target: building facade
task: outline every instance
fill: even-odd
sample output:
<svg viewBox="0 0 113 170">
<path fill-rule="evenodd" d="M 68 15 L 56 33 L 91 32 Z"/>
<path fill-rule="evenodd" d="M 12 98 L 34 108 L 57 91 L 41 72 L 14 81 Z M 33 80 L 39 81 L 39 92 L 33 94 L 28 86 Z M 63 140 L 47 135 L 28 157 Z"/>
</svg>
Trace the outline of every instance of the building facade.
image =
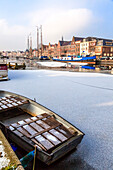
<svg viewBox="0 0 113 170">
<path fill-rule="evenodd" d="M 102 40 L 98 40 L 97 44 L 95 48 L 95 54 L 97 57 L 98 58 L 106 57 L 104 58 L 108 59 L 113 56 L 113 40 L 104 39 Z"/>
<path fill-rule="evenodd" d="M 43 46 L 38 49 L 39 50 L 30 48 L 29 50 L 23 51 L 2 51 L 0 52 L 1 56 L 15 57 L 27 57 L 31 58 L 36 57 L 46 56 L 51 59 L 53 58 L 60 59 L 67 59 L 71 57 L 72 58 L 91 56 L 96 56 L 97 59 L 102 59 L 100 58 L 104 57 L 108 59 L 109 57 L 113 57 L 113 40 L 109 39 L 105 39 L 94 37 L 85 37 L 87 38 L 73 36 L 71 41 L 64 41 L 62 37 L 62 40 L 59 40 L 57 44 L 53 44 L 49 43 L 48 45 L 41 45 Z"/>
</svg>

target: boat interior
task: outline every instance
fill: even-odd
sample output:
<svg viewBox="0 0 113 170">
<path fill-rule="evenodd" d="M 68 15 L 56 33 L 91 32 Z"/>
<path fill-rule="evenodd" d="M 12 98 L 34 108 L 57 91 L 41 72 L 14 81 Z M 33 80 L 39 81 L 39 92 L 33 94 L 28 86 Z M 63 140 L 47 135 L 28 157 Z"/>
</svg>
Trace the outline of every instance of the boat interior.
<svg viewBox="0 0 113 170">
<path fill-rule="evenodd" d="M 69 128 L 68 128 L 61 123 L 61 121 L 58 121 L 55 116 L 54 114 L 49 114 L 43 110 L 41 114 L 38 114 L 34 116 L 27 112 L 22 106 L 29 105 L 29 101 L 28 100 L 24 100 L 21 98 L 13 96 L 6 96 L 8 97 L 4 97 L 0 98 L 0 120 L 4 126 L 8 129 L 14 134 L 15 134 L 29 143 L 34 146 L 35 145 L 41 150 L 48 152 L 46 153 L 51 153 L 54 149 L 62 144 L 71 138 L 76 136 L 78 135 L 78 131 L 74 129 L 74 131 L 71 127 Z"/>
</svg>

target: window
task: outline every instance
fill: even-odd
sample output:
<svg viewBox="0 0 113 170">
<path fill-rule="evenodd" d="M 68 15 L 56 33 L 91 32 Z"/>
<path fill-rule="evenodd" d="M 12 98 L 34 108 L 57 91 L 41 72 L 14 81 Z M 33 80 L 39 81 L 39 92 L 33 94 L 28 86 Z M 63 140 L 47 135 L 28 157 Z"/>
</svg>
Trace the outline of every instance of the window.
<svg viewBox="0 0 113 170">
<path fill-rule="evenodd" d="M 113 47 L 111 47 L 111 52 L 113 52 Z"/>
</svg>

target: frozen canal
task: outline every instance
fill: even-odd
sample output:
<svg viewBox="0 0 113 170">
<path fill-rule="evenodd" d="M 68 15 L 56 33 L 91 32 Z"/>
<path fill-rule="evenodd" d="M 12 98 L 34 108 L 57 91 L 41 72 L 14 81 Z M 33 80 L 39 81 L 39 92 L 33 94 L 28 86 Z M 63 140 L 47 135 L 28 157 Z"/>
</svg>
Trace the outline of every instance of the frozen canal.
<svg viewBox="0 0 113 170">
<path fill-rule="evenodd" d="M 9 91 L 14 92 L 18 94 L 23 95 L 32 99 L 36 98 L 37 101 L 50 109 L 54 111 L 66 119 L 85 133 L 85 135 L 82 141 L 78 146 L 77 149 L 52 165 L 47 168 L 39 162 L 37 169 L 47 169 L 52 170 L 63 169 L 70 170 L 74 169 L 79 170 L 83 169 L 88 170 L 92 169 L 103 170 L 113 170 L 113 75 L 102 74 L 96 73 L 87 73 L 67 72 L 40 70 L 22 70 L 18 71 L 14 70 L 15 71 L 9 71 L 9 81 L 0 82 L 0 89 Z"/>
</svg>

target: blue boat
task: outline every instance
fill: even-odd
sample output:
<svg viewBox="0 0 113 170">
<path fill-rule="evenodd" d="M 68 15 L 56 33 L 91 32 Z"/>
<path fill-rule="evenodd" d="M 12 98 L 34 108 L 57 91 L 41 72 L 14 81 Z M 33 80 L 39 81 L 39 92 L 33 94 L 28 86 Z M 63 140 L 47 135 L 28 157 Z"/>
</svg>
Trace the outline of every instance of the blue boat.
<svg viewBox="0 0 113 170">
<path fill-rule="evenodd" d="M 73 61 L 71 62 L 75 61 L 73 62 L 78 61 L 87 61 L 96 59 L 96 56 L 90 56 L 86 57 L 88 56 L 84 57 L 75 57 L 77 58 L 70 56 L 66 57 L 62 57 L 61 59 L 53 58 L 53 61 L 64 61 L 65 62 L 70 61 L 68 62 Z"/>
<path fill-rule="evenodd" d="M 88 69 L 95 70 L 95 67 L 87 66 L 82 66 L 82 68 Z"/>
</svg>

